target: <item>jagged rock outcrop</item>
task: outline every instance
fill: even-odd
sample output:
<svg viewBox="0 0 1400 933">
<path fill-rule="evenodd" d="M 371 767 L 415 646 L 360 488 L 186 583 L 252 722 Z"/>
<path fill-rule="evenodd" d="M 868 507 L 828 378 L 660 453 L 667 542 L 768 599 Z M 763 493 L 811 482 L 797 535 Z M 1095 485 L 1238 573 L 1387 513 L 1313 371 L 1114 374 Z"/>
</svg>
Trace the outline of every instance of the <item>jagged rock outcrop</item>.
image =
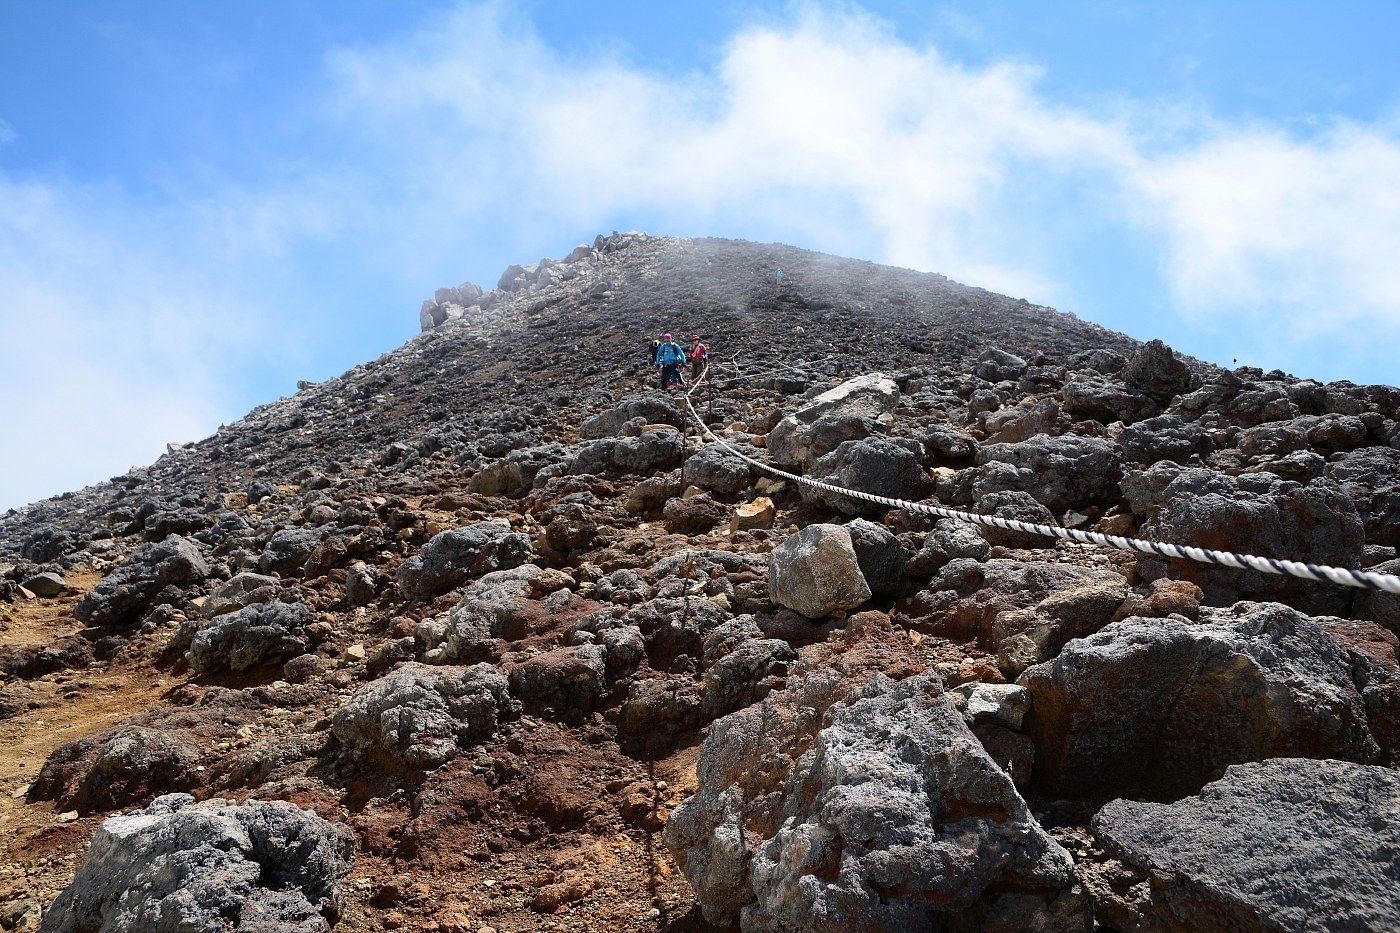
<svg viewBox="0 0 1400 933">
<path fill-rule="evenodd" d="M 930 673 L 893 681 L 880 667 L 905 673 L 889 648 L 861 653 L 858 640 L 879 630 L 855 628 L 844 657 L 824 657 L 822 667 L 803 670 L 795 685 L 715 724 L 701 756 L 699 792 L 676 810 L 666 827 L 666 839 L 700 897 L 707 919 L 755 930 L 843 929 L 854 923 L 874 929 L 933 929 L 944 923 L 963 923 L 977 929 L 1000 925 L 1090 930 L 1092 909 L 1077 882 L 1069 856 L 1036 826 L 1008 777 L 987 756 Z"/>
</svg>

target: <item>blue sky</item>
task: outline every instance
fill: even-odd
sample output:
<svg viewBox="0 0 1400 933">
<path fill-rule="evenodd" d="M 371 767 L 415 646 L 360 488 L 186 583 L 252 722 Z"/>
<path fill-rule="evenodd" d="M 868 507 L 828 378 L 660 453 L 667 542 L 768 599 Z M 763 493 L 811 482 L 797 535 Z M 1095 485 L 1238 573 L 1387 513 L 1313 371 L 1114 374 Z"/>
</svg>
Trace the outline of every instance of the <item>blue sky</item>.
<svg viewBox="0 0 1400 933">
<path fill-rule="evenodd" d="M 1394 353 L 1400 324 L 1400 80 L 1400 3 L 888 3 L 390 2 L 386 0 L 0 3 L 0 509 L 80 487 L 155 459 L 168 441 L 195 441 L 259 404 L 389 351 L 417 332 L 417 306 L 438 287 L 472 281 L 491 287 L 507 264 L 554 256 L 611 229 L 771 241 L 921 269 L 1056 308 L 1211 361 L 1277 368 L 1308 378 L 1397 383 Z"/>
</svg>

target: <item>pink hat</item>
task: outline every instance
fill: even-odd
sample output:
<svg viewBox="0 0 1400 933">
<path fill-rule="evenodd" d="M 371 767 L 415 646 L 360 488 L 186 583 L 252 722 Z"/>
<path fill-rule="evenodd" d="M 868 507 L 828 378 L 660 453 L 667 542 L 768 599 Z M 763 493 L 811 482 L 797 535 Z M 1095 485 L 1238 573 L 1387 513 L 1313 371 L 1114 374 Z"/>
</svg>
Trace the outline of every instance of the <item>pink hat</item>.
<svg viewBox="0 0 1400 933">
<path fill-rule="evenodd" d="M 668 341 L 672 340 L 672 336 L 670 333 L 666 333 L 664 334 L 663 335 L 663 339 Z"/>
</svg>

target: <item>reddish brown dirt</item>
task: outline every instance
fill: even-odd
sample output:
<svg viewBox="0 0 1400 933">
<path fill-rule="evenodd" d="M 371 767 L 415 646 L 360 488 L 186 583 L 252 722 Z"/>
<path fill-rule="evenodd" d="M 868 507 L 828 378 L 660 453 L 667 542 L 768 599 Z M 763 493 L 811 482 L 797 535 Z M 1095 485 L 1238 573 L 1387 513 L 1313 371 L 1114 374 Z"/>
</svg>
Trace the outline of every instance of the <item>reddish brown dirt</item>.
<svg viewBox="0 0 1400 933">
<path fill-rule="evenodd" d="M 385 930 L 443 931 L 606 930 L 699 931 L 713 929 L 701 919 L 693 895 L 662 843 L 659 831 L 670 808 L 694 790 L 698 745 L 648 765 L 621 754 L 600 721 L 572 729 L 528 716 L 470 756 L 454 761 L 416 786 L 387 775 L 365 775 L 342 783 L 309 761 L 259 788 L 199 788 L 195 795 L 287 799 L 352 829 L 357 839 L 357 862 L 343 887 L 344 911 L 336 929 L 356 933 Z M 26 803 L 25 792 L 54 748 L 125 722 L 147 709 L 186 705 L 210 686 L 160 659 L 169 631 L 138 640 L 114 661 L 6 684 L 6 695 L 26 708 L 0 724 L 0 905 L 33 900 L 46 905 L 69 883 L 105 813 L 81 818 L 48 802 Z M 42 646 L 79 631 L 72 606 L 102 575 L 92 572 L 70 574 L 71 592 L 58 598 L 26 600 L 0 609 L 0 645 Z M 343 698 L 333 694 L 303 710 L 269 709 L 246 737 L 229 744 L 231 754 L 283 729 L 306 730 Z M 365 616 L 344 615 L 336 618 L 339 640 L 374 645 L 393 627 Z M 547 643 L 557 626 L 542 626 L 534 638 Z M 264 684 L 279 676 L 274 670 L 261 677 Z"/>
</svg>

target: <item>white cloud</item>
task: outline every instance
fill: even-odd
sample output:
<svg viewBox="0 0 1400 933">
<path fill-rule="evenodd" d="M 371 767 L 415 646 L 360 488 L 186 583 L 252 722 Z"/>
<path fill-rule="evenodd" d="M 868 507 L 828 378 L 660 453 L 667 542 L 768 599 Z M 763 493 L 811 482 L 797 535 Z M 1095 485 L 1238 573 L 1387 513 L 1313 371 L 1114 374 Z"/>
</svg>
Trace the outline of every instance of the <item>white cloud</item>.
<svg viewBox="0 0 1400 933">
<path fill-rule="evenodd" d="M 1309 140 L 1299 140 L 1275 129 L 1223 130 L 1218 136 L 1187 152 L 1144 160 L 1130 181 L 1142 198 L 1138 211 L 1168 236 L 1165 269 L 1182 309 L 1210 313 L 1223 308 L 1284 312 L 1293 325 L 1317 324 L 1320 311 L 1332 322 L 1363 318 L 1393 326 L 1400 323 L 1400 280 L 1394 275 L 1395 257 L 1400 254 L 1400 137 L 1362 126 L 1340 124 Z"/>
<path fill-rule="evenodd" d="M 735 35 L 713 75 L 656 76 L 607 61 L 565 62 L 497 6 L 468 7 L 395 46 L 341 52 L 332 62 L 342 84 L 336 98 L 344 125 L 379 146 L 417 139 L 412 187 L 439 192 L 438 203 L 468 213 L 486 204 L 509 209 L 562 224 L 622 213 L 663 214 L 676 217 L 775 218 L 805 245 L 832 248 L 833 233 L 864 256 L 1030 290 L 1045 284 L 1051 270 L 1018 261 L 1002 247 L 1009 230 L 1020 231 L 1014 200 L 1021 187 L 1071 172 L 1102 171 L 1121 156 L 1123 135 L 1111 125 L 1049 106 L 1035 94 L 1036 72 L 1013 64 L 972 71 L 945 59 L 934 49 L 905 46 L 872 18 L 808 8 L 787 26 L 754 28 Z"/>
<path fill-rule="evenodd" d="M 225 376 L 259 335 L 260 313 L 230 295 L 231 272 L 206 253 L 198 228 L 184 212 L 142 211 L 112 189 L 11 182 L 0 176 L 0 333 L 0 410 L 5 412 L 6 456 L 0 460 L 0 507 L 9 507 L 106 478 L 161 455 L 165 442 L 198 440 L 230 413 Z"/>
</svg>

